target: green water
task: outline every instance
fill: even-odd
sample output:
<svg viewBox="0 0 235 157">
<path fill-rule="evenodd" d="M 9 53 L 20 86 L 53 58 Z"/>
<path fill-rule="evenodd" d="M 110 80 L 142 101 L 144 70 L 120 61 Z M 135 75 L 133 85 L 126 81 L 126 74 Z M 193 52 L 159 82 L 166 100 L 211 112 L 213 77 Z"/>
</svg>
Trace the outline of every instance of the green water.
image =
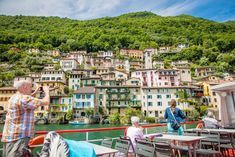
<svg viewBox="0 0 235 157">
<path fill-rule="evenodd" d="M 117 127 L 123 125 L 101 125 L 97 124 L 93 125 L 72 125 L 68 124 L 62 125 L 55 124 L 52 124 L 48 125 L 36 125 L 35 130 L 38 131 L 46 131 L 65 130 L 72 130 L 81 129 L 98 128 Z M 89 140 L 99 139 L 111 137 L 115 137 L 122 136 L 123 134 L 123 130 L 116 130 L 112 131 L 108 130 L 110 131 L 89 132 Z M 86 138 L 86 133 L 65 133 L 60 135 L 64 137 L 65 138 L 75 140 L 85 140 Z M 164 132 L 166 131 L 166 127 L 155 127 L 151 128 L 148 128 L 148 133 Z M 196 126 L 195 125 L 187 125 L 187 128 L 191 128 Z M 3 125 L 0 125 L 0 130 L 3 130 Z"/>
</svg>

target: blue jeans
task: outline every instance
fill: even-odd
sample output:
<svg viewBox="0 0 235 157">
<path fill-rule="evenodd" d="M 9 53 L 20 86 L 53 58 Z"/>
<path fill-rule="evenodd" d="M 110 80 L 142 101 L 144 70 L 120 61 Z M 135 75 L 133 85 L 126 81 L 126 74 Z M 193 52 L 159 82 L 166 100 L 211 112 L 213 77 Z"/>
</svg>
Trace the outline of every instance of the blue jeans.
<svg viewBox="0 0 235 157">
<path fill-rule="evenodd" d="M 178 131 L 178 135 L 183 135 L 183 128 L 181 125 L 180 128 L 178 130 L 174 130 L 171 126 L 171 123 L 167 123 L 168 133 L 177 133 Z"/>
</svg>

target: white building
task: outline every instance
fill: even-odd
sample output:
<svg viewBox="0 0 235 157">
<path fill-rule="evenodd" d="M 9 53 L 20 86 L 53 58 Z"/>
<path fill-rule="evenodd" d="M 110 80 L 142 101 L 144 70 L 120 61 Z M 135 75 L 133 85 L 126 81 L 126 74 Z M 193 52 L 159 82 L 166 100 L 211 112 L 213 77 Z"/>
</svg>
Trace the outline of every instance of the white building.
<svg viewBox="0 0 235 157">
<path fill-rule="evenodd" d="M 130 65 L 129 60 L 124 60 L 114 59 L 113 64 L 114 68 L 118 70 L 124 71 L 128 73 L 130 72 Z"/>
<path fill-rule="evenodd" d="M 188 103 L 182 103 L 178 102 L 179 96 L 177 93 L 179 91 L 184 91 L 184 90 L 188 93 L 190 93 L 191 87 L 186 87 L 180 86 L 182 87 L 143 87 L 142 90 L 142 111 L 146 116 L 160 118 L 164 117 L 165 109 L 170 106 L 170 103 L 171 99 L 175 99 L 177 102 L 177 107 L 183 110 L 190 109 Z"/>
<path fill-rule="evenodd" d="M 180 76 L 180 82 L 185 83 L 191 83 L 192 82 L 191 71 L 189 67 L 178 67 L 177 70 L 179 70 Z"/>
<path fill-rule="evenodd" d="M 65 71 L 72 71 L 72 69 L 77 69 L 77 68 L 79 64 L 77 60 L 76 59 L 64 58 L 65 59 L 61 59 L 60 62 L 61 69 Z"/>
<path fill-rule="evenodd" d="M 73 59 L 77 60 L 79 64 L 80 64 L 84 63 L 85 59 L 85 55 L 88 53 L 85 51 L 74 51 L 70 52 L 67 56 L 67 58 Z"/>
<path fill-rule="evenodd" d="M 218 85 L 217 85 L 213 87 L 212 88 L 213 91 L 220 96 L 219 107 L 219 119 L 220 119 L 223 126 L 228 126 L 235 128 L 234 123 L 235 125 L 235 101 L 234 103 L 235 97 L 235 83 L 234 81 L 232 82 L 226 83 Z"/>
<path fill-rule="evenodd" d="M 69 75 L 69 82 L 68 80 L 69 89 L 76 90 L 78 90 L 81 86 L 81 78 L 88 77 L 90 77 L 92 74 L 92 70 L 87 70 L 77 69 L 73 69 L 73 70 Z"/>
<path fill-rule="evenodd" d="M 13 85 L 15 86 L 18 82 L 23 81 L 29 82 L 29 83 L 33 84 L 33 78 L 29 76 L 23 76 L 19 77 L 15 77 L 14 80 Z"/>
<path fill-rule="evenodd" d="M 98 57 L 113 57 L 113 52 L 111 51 L 99 51 Z"/>
<path fill-rule="evenodd" d="M 69 96 L 63 96 L 62 95 L 60 104 L 63 104 L 59 107 L 61 107 L 60 111 L 63 112 L 68 112 L 68 110 L 73 110 L 73 97 Z"/>
<path fill-rule="evenodd" d="M 57 70 L 50 70 L 48 71 L 42 71 L 41 74 L 41 79 L 39 80 L 44 81 L 61 81 L 65 83 L 66 81 L 65 73 L 61 70 L 55 71 Z"/>
<path fill-rule="evenodd" d="M 140 79 L 141 86 L 154 87 L 158 86 L 157 85 L 156 79 L 157 75 L 156 77 L 156 71 L 158 70 L 154 69 L 145 69 L 141 70 L 138 70 L 131 72 L 131 77 L 138 78 Z"/>
<path fill-rule="evenodd" d="M 144 52 L 144 57 L 145 65 L 145 69 L 152 69 L 153 68 L 153 64 L 151 63 L 153 63 L 152 58 L 155 53 L 156 55 L 157 50 L 155 49 L 145 49 Z"/>
<path fill-rule="evenodd" d="M 118 70 L 114 70 L 113 72 L 115 73 L 115 78 L 117 81 L 122 80 L 127 80 L 128 76 L 128 73 Z"/>
</svg>

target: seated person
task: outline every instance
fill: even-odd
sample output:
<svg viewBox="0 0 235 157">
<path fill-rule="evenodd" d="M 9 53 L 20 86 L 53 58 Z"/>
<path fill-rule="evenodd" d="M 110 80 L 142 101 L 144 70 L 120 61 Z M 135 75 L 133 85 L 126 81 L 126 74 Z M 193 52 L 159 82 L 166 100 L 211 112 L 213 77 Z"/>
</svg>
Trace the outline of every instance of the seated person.
<svg viewBox="0 0 235 157">
<path fill-rule="evenodd" d="M 40 157 L 80 157 L 78 156 L 85 157 L 96 157 L 95 151 L 92 145 L 86 142 L 81 141 L 69 140 L 65 139 L 57 133 L 53 131 L 50 131 L 46 136 L 44 140 L 44 142 L 41 153 L 40 152 Z"/>
<path fill-rule="evenodd" d="M 140 121 L 139 117 L 134 116 L 132 117 L 131 118 L 132 127 L 131 125 L 127 130 L 127 134 L 126 134 L 130 139 L 132 143 L 132 146 L 130 147 L 129 152 L 132 152 L 130 153 L 134 152 L 133 147 L 135 150 L 136 143 L 135 139 L 137 138 L 138 139 L 144 139 L 143 128 L 139 126 L 139 119 Z"/>
<path fill-rule="evenodd" d="M 203 119 L 204 124 L 206 129 L 218 129 L 220 127 L 219 123 L 214 117 L 213 113 L 212 112 L 208 112 L 207 116 Z"/>
</svg>

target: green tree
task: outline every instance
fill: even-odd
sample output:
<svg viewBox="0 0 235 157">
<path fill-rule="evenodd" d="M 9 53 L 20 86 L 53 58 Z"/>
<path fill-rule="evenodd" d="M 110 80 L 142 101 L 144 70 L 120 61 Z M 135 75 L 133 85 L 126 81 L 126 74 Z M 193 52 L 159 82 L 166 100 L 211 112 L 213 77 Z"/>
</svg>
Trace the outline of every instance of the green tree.
<svg viewBox="0 0 235 157">
<path fill-rule="evenodd" d="M 121 116 L 120 119 L 120 123 L 123 124 L 129 124 L 132 122 L 130 120 L 132 116 L 137 116 L 141 119 L 139 120 L 143 120 L 143 115 L 141 111 L 139 110 L 137 110 L 133 108 L 127 108 L 126 110 L 125 108 L 125 112 L 124 116 Z"/>
<path fill-rule="evenodd" d="M 120 124 L 120 114 L 119 113 L 116 113 L 109 115 L 108 119 L 111 125 L 112 124 Z"/>
<path fill-rule="evenodd" d="M 89 118 L 94 115 L 94 108 L 93 108 L 89 107 L 91 108 L 86 108 L 85 111 L 87 117 Z"/>
<path fill-rule="evenodd" d="M 73 120 L 73 110 L 68 110 L 66 115 L 66 119 L 70 121 Z"/>
</svg>

